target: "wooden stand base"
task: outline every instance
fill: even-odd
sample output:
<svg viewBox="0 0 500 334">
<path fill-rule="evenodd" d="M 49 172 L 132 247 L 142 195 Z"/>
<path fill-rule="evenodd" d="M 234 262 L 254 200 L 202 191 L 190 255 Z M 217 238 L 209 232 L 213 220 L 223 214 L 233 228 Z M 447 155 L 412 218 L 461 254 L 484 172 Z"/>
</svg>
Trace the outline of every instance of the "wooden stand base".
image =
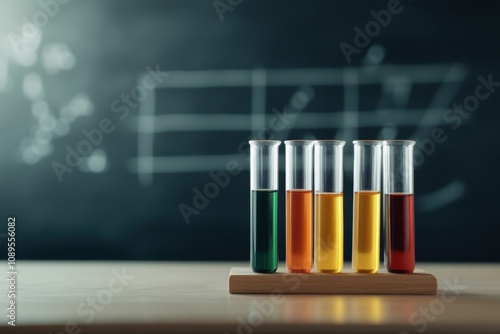
<svg viewBox="0 0 500 334">
<path fill-rule="evenodd" d="M 437 291 L 437 280 L 433 275 L 417 270 L 412 274 L 394 274 L 381 270 L 375 274 L 361 274 L 346 269 L 340 274 L 327 274 L 315 272 L 304 274 L 289 273 L 282 269 L 272 274 L 263 274 L 255 273 L 249 268 L 232 268 L 229 277 L 229 293 L 234 294 L 271 294 L 275 293 L 288 294 L 357 294 L 380 295 L 435 295 Z"/>
</svg>

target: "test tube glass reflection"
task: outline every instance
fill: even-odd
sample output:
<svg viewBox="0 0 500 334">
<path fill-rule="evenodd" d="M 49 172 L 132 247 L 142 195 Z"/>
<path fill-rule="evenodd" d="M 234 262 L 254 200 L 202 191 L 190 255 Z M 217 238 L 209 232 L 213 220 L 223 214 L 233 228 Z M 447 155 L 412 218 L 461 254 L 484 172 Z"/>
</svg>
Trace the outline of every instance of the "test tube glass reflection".
<svg viewBox="0 0 500 334">
<path fill-rule="evenodd" d="M 315 141 L 314 148 L 314 153 L 315 205 L 315 245 L 314 249 L 315 267 L 319 272 L 334 273 L 338 273 L 343 269 L 344 225 L 343 196 L 343 148 L 346 141 L 324 140 Z"/>
<path fill-rule="evenodd" d="M 378 271 L 380 259 L 380 217 L 381 195 L 381 173 L 382 141 L 373 141 L 361 140 L 353 142 L 354 146 L 354 194 L 353 217 L 353 234 L 352 267 L 356 272 L 365 273 L 375 273 Z"/>
<path fill-rule="evenodd" d="M 278 266 L 278 195 L 278 149 L 281 142 L 268 140 L 255 140 L 250 142 L 250 186 L 251 192 L 250 196 L 251 218 L 251 245 L 250 249 L 251 267 L 254 272 L 267 273 L 271 273 L 276 271 Z"/>
<path fill-rule="evenodd" d="M 286 155 L 286 264 L 289 272 L 298 273 L 308 273 L 312 267 L 312 206 L 313 202 L 312 191 L 312 165 L 313 141 L 301 140 L 294 140 L 290 141 L 285 141 Z"/>
</svg>

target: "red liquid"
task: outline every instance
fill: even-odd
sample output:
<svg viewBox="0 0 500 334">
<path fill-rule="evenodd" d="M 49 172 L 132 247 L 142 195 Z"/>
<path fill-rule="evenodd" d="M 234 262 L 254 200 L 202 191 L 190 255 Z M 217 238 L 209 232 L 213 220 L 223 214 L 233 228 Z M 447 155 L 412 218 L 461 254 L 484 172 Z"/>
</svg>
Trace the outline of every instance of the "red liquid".
<svg viewBox="0 0 500 334">
<path fill-rule="evenodd" d="M 395 273 L 412 273 L 415 267 L 414 212 L 414 194 L 389 194 L 385 196 L 385 231 L 386 235 L 385 250 L 385 264 L 388 271 Z"/>
</svg>

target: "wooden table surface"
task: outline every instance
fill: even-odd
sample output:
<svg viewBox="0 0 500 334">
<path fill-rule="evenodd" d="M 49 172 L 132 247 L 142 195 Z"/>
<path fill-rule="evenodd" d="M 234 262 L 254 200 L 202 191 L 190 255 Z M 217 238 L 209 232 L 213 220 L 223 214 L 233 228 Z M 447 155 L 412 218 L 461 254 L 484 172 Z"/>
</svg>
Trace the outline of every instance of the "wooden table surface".
<svg viewBox="0 0 500 334">
<path fill-rule="evenodd" d="M 17 311 L 16 327 L 9 326 L 5 315 L 1 316 L 0 333 L 128 333 L 204 332 L 227 333 L 314 333 L 351 332 L 430 333 L 442 332 L 457 333 L 500 333 L 500 266 L 496 264 L 481 265 L 467 264 L 418 264 L 419 268 L 434 274 L 438 278 L 439 290 L 437 296 L 402 296 L 290 295 L 232 295 L 228 293 L 228 275 L 231 267 L 247 265 L 243 263 L 114 262 L 25 262 L 17 263 Z M 0 284 L 0 308 L 6 312 L 7 300 L 6 283 Z"/>
</svg>

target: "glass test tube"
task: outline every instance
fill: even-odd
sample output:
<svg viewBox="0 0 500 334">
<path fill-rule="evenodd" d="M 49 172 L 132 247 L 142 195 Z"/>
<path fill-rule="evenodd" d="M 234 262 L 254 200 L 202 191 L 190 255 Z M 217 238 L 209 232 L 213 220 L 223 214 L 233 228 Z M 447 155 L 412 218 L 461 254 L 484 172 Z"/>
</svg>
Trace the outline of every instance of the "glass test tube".
<svg viewBox="0 0 500 334">
<path fill-rule="evenodd" d="M 253 140 L 248 142 L 250 143 L 250 179 L 251 199 L 250 203 L 251 209 L 251 235 L 250 258 L 252 270 L 255 272 L 266 273 L 271 273 L 276 271 L 278 266 L 278 162 L 278 151 L 281 141 L 263 140 Z"/>
<path fill-rule="evenodd" d="M 294 140 L 290 141 L 285 141 L 286 153 L 286 264 L 289 272 L 302 273 L 308 273 L 312 267 L 312 206 L 313 202 L 312 193 L 312 165 L 313 141 L 303 140 Z"/>
<path fill-rule="evenodd" d="M 380 216 L 381 194 L 381 171 L 382 141 L 373 141 L 361 140 L 353 142 L 354 146 L 354 195 L 353 218 L 353 235 L 352 266 L 355 271 L 361 273 L 375 273 L 378 271 L 380 259 Z"/>
<path fill-rule="evenodd" d="M 385 264 L 386 268 L 389 272 L 400 273 L 412 273 L 415 267 L 415 248 L 414 225 L 414 201 L 413 178 L 413 149 L 416 141 L 406 140 L 393 140 L 389 141 L 384 141 L 383 150 L 384 201 L 385 231 Z"/>
<path fill-rule="evenodd" d="M 346 141 L 326 140 L 315 141 L 314 148 L 314 157 L 315 161 L 314 165 L 315 193 L 315 246 L 314 250 L 315 266 L 318 271 L 330 273 L 340 273 L 343 267 L 344 227 L 343 196 L 343 148 Z"/>
</svg>

